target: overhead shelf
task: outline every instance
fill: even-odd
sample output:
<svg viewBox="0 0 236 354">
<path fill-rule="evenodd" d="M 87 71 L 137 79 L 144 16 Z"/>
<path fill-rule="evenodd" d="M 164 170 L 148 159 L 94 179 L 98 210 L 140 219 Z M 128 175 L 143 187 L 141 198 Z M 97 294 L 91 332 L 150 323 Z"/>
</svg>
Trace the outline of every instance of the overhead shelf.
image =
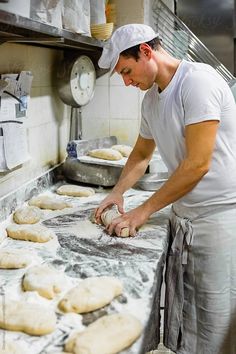
<svg viewBox="0 0 236 354">
<path fill-rule="evenodd" d="M 7 42 L 16 43 L 22 43 L 30 45 L 34 45 L 48 47 L 66 49 L 75 49 L 96 52 L 101 53 L 103 45 L 103 41 L 97 40 L 93 38 L 55 27 L 35 20 L 4 11 L 0 10 L 0 44 Z"/>
</svg>

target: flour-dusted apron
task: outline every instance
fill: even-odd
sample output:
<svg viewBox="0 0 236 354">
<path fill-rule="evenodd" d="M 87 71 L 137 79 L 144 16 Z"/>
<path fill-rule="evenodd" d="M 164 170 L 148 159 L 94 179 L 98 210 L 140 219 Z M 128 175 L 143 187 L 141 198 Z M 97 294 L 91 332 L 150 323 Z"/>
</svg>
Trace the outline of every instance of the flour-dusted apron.
<svg viewBox="0 0 236 354">
<path fill-rule="evenodd" d="M 166 266 L 166 286 L 164 332 L 164 344 L 178 354 L 236 354 L 236 205 L 211 207 L 191 210 L 185 208 L 173 207 L 170 223 L 170 238 L 169 249 Z"/>
</svg>

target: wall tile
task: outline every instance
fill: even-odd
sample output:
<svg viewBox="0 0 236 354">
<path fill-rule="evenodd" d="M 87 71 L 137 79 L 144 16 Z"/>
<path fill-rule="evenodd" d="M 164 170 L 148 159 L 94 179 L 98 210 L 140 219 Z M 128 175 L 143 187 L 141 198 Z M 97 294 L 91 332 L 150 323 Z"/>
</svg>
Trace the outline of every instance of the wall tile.
<svg viewBox="0 0 236 354">
<path fill-rule="evenodd" d="M 136 121 L 132 119 L 128 120 L 121 120 L 113 119 L 111 120 L 110 121 L 110 135 L 114 135 L 118 138 L 118 143 L 125 144 L 129 144 L 134 145 L 138 136 L 139 130 L 139 124 L 137 120 Z"/>
<path fill-rule="evenodd" d="M 125 85 L 121 75 L 119 75 L 116 73 L 114 73 L 110 78 L 110 85 L 113 86 L 124 86 L 125 88 Z"/>
<path fill-rule="evenodd" d="M 108 118 L 109 116 L 109 87 L 107 86 L 96 86 L 95 89 L 94 96 L 92 99 L 86 106 L 82 107 L 82 113 L 84 118 L 86 118 L 92 116 L 95 118 L 99 118 L 101 117 Z"/>
<path fill-rule="evenodd" d="M 105 74 L 102 76 L 96 79 L 96 86 L 108 86 L 109 82 L 109 74 L 107 74 L 109 73 Z"/>
<path fill-rule="evenodd" d="M 132 119 L 137 120 L 138 118 L 138 112 L 139 108 L 138 101 L 138 91 L 136 88 L 132 87 L 128 87 L 112 86 L 110 92 L 110 118 L 113 119 Z"/>
<path fill-rule="evenodd" d="M 90 117 L 82 118 L 82 138 L 85 139 L 90 139 L 102 137 L 109 136 L 109 119 L 107 118 L 102 117 L 98 118 L 94 118 L 94 115 Z"/>
</svg>

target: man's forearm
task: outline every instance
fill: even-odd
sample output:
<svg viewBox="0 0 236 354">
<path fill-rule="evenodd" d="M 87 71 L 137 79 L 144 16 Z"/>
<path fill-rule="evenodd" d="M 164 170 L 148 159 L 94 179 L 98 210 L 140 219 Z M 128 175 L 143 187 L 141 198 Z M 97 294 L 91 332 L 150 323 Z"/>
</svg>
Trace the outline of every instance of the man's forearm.
<svg viewBox="0 0 236 354">
<path fill-rule="evenodd" d="M 143 204 L 145 209 L 149 215 L 155 212 L 160 210 L 166 206 L 171 204 L 185 195 L 192 190 L 201 179 L 207 171 L 207 169 L 198 168 L 193 166 L 189 166 L 188 162 L 183 161 L 173 174 L 170 177 L 166 183 L 157 191 Z"/>
<path fill-rule="evenodd" d="M 134 185 L 138 180 L 145 172 L 147 168 L 150 159 L 141 159 L 136 156 L 131 155 L 123 169 L 123 170 L 119 179 L 117 183 L 113 189 L 113 191 L 118 192 L 122 194 Z"/>
</svg>

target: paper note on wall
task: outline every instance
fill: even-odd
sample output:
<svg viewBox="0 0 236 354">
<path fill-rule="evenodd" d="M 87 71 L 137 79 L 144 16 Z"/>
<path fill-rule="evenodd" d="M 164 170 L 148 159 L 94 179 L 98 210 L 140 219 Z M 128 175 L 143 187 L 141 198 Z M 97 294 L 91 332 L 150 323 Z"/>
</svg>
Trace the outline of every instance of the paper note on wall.
<svg viewBox="0 0 236 354">
<path fill-rule="evenodd" d="M 3 141 L 4 149 L 3 149 L 5 156 L 5 162 L 7 169 L 11 169 L 29 160 L 30 158 L 28 151 L 27 137 L 27 133 L 26 128 L 24 128 L 22 124 L 18 123 L 7 123 L 9 124 L 4 124 L 2 128 L 3 132 Z"/>
<path fill-rule="evenodd" d="M 27 110 L 31 85 L 33 77 L 30 71 L 23 71 L 19 74 L 2 74 L 0 82 L 0 161 L 0 172 L 7 171 L 25 162 L 30 158 L 28 150 L 27 133 L 24 123 L 27 116 Z"/>
</svg>

